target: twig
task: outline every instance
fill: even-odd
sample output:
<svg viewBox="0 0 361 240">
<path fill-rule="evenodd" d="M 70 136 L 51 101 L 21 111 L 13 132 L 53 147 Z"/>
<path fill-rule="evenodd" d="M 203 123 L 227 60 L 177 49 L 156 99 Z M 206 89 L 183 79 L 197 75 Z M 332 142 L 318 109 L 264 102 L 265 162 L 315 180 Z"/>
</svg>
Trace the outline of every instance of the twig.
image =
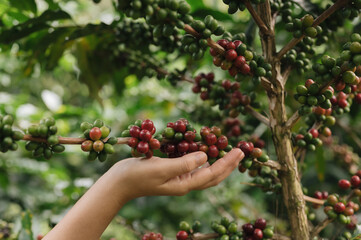
<svg viewBox="0 0 361 240">
<path fill-rule="evenodd" d="M 208 45 L 212 48 L 216 50 L 219 54 L 223 55 L 225 52 L 224 48 L 215 42 L 210 38 L 208 38 L 207 41 Z M 184 30 L 188 33 L 198 38 L 200 37 L 200 34 L 189 25 L 187 23 L 184 27 Z"/>
<path fill-rule="evenodd" d="M 331 219 L 327 218 L 315 227 L 312 230 L 310 234 L 310 239 L 312 239 L 322 231 L 326 226 L 334 221 L 334 219 Z"/>
<path fill-rule="evenodd" d="M 347 126 L 343 124 L 339 121 L 337 121 L 336 124 L 340 127 L 346 132 L 349 134 L 349 135 L 357 145 L 361 150 L 361 139 L 355 134 L 354 130 L 353 130 Z"/>
<path fill-rule="evenodd" d="M 250 2 L 248 1 L 250 0 L 245 0 L 244 3 L 246 7 L 252 16 L 254 20 L 260 29 L 260 30 L 263 34 L 268 35 L 270 34 L 270 32 L 268 28 L 257 13 Z"/>
<path fill-rule="evenodd" d="M 318 204 L 319 205 L 323 205 L 325 201 L 326 200 L 322 200 L 314 198 L 304 195 L 305 202 L 306 201 L 312 203 Z"/>
<path fill-rule="evenodd" d="M 296 111 L 288 120 L 286 123 L 286 126 L 285 127 L 290 129 L 291 128 L 296 124 L 301 117 L 301 115 L 299 115 L 299 111 Z"/>
<path fill-rule="evenodd" d="M 341 8 L 347 4 L 349 0 L 338 0 L 338 1 L 326 10 L 317 18 L 315 20 L 312 26 L 315 27 L 322 23 L 325 20 L 336 11 Z M 306 35 L 302 35 L 302 36 L 298 38 L 294 38 L 284 47 L 283 47 L 277 55 L 276 57 L 280 60 L 283 56 L 285 54 L 300 42 L 305 36 Z"/>
<path fill-rule="evenodd" d="M 259 165 L 266 166 L 267 166 L 274 169 L 279 170 L 286 170 L 284 169 L 283 169 L 281 165 L 280 166 L 279 162 L 271 160 L 269 160 L 266 162 L 261 162 L 257 160 L 255 160 L 253 161 Z"/>
<path fill-rule="evenodd" d="M 248 106 L 245 106 L 246 111 L 251 115 L 266 125 L 269 126 L 269 119 L 263 115 L 253 109 L 251 106 L 247 105 Z"/>
</svg>

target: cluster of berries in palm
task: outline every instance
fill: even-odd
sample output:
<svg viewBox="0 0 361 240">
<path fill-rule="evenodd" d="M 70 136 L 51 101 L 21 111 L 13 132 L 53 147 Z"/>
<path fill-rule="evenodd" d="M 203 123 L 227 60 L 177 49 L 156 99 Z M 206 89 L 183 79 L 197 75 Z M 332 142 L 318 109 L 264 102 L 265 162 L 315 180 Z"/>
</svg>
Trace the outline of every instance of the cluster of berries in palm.
<svg viewBox="0 0 361 240">
<path fill-rule="evenodd" d="M 154 124 L 151 120 L 148 119 L 143 121 L 139 120 L 135 121 L 134 125 L 129 125 L 128 130 L 122 131 L 122 137 L 130 137 L 128 141 L 128 145 L 132 148 L 132 156 L 138 157 L 144 154 L 148 158 L 153 157 L 153 150 L 156 150 L 160 148 L 160 143 L 158 139 L 152 138 L 156 131 Z"/>
</svg>

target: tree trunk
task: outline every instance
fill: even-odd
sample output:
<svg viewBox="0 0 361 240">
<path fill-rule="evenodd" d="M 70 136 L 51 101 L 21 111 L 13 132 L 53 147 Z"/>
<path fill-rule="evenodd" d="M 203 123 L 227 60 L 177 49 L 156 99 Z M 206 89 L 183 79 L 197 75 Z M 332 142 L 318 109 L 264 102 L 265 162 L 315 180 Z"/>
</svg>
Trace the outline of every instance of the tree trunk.
<svg viewBox="0 0 361 240">
<path fill-rule="evenodd" d="M 274 33 L 275 20 L 271 13 L 269 0 L 266 0 L 266 3 L 258 5 L 258 11 L 263 21 L 270 31 L 266 34 L 260 33 L 264 57 L 272 66 L 272 80 L 271 78 L 272 87 L 268 91 L 270 115 L 269 117 L 270 127 L 278 160 L 285 170 L 280 172 L 280 178 L 282 185 L 282 191 L 284 202 L 288 212 L 288 217 L 292 233 L 292 240 L 309 240 L 309 229 L 307 217 L 305 211 L 305 203 L 298 173 L 297 162 L 293 153 L 291 135 L 291 130 L 285 127 L 287 120 L 285 101 L 285 95 L 284 86 L 286 82 L 281 73 L 281 65 L 280 61 L 276 56 L 276 47 Z"/>
</svg>

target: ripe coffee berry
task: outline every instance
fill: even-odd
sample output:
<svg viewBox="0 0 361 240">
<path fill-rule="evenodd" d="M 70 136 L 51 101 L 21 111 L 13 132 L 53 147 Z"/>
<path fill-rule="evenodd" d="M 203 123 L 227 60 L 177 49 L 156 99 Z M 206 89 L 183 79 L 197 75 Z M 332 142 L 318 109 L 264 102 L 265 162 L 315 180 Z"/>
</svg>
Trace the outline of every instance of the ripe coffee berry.
<svg viewBox="0 0 361 240">
<path fill-rule="evenodd" d="M 242 228 L 246 235 L 253 235 L 254 230 L 254 226 L 250 223 L 246 223 L 248 224 L 244 224 L 242 227 Z"/>
<path fill-rule="evenodd" d="M 177 132 L 179 132 L 184 133 L 186 130 L 186 125 L 183 121 L 179 120 L 175 122 L 174 126 L 174 130 Z"/>
<path fill-rule="evenodd" d="M 160 148 L 160 144 L 159 140 L 153 138 L 149 141 L 149 145 L 151 149 L 158 149 Z"/>
<path fill-rule="evenodd" d="M 176 235 L 176 239 L 179 240 L 187 240 L 188 236 L 188 233 L 185 231 L 179 231 Z"/>
<path fill-rule="evenodd" d="M 141 141 L 140 141 L 137 146 L 137 150 L 139 153 L 143 153 L 143 154 L 148 152 L 149 150 L 149 144 L 147 142 Z"/>
<path fill-rule="evenodd" d="M 263 233 L 261 229 L 258 229 L 256 228 L 253 233 L 253 239 L 258 240 L 264 239 L 263 238 Z"/>
<path fill-rule="evenodd" d="M 254 228 L 260 229 L 262 230 L 266 228 L 267 222 L 265 219 L 261 218 L 260 218 L 256 220 L 254 226 L 256 227 Z"/>
<path fill-rule="evenodd" d="M 139 141 L 137 140 L 139 139 L 132 137 L 134 138 L 130 138 L 128 141 L 128 146 L 132 147 L 132 148 L 136 147 Z"/>
<path fill-rule="evenodd" d="M 140 139 L 147 142 L 151 139 L 152 135 L 150 131 L 144 129 L 140 131 L 139 136 Z"/>
<path fill-rule="evenodd" d="M 351 184 L 348 180 L 342 179 L 338 182 L 339 187 L 345 190 L 351 187 Z"/>
<path fill-rule="evenodd" d="M 218 137 L 216 144 L 217 148 L 220 150 L 221 150 L 225 149 L 228 145 L 228 138 L 224 136 L 219 136 L 221 137 Z"/>
<path fill-rule="evenodd" d="M 359 176 L 356 175 L 352 176 L 351 181 L 350 180 L 352 187 L 356 188 L 357 187 L 361 184 L 361 180 Z"/>
<path fill-rule="evenodd" d="M 219 152 L 218 148 L 214 145 L 210 145 L 212 146 L 209 146 L 208 151 L 207 153 L 209 157 L 214 158 L 216 158 L 218 156 Z"/>
<path fill-rule="evenodd" d="M 88 152 L 92 150 L 93 148 L 93 141 L 89 140 L 84 141 L 81 145 L 81 149 L 86 152 Z"/>
<path fill-rule="evenodd" d="M 143 235 L 142 240 L 163 240 L 163 237 L 161 233 L 157 233 L 157 234 L 153 232 L 149 233 L 147 233 Z"/>
<path fill-rule="evenodd" d="M 101 138 L 102 134 L 101 130 L 97 127 L 95 127 L 91 129 L 89 133 L 89 137 L 93 140 L 96 141 L 94 140 L 99 140 Z"/>
<path fill-rule="evenodd" d="M 135 138 L 138 138 L 141 130 L 140 127 L 136 126 L 132 126 L 129 130 L 130 135 Z"/>
<path fill-rule="evenodd" d="M 144 120 L 141 125 L 141 128 L 145 130 L 152 131 L 154 127 L 154 125 L 152 121 L 148 119 L 146 120 Z"/>
<path fill-rule="evenodd" d="M 187 152 L 189 149 L 189 143 L 187 141 L 183 141 L 179 143 L 178 142 L 177 148 L 178 152 L 183 153 Z"/>
<path fill-rule="evenodd" d="M 341 202 L 339 202 L 335 204 L 334 207 L 335 212 L 340 213 L 344 212 L 345 208 L 346 208 L 345 205 Z"/>
<path fill-rule="evenodd" d="M 215 134 L 211 133 L 207 135 L 204 137 L 204 139 L 205 143 L 210 146 L 211 145 L 212 145 L 216 144 L 217 140 L 217 138 Z"/>
</svg>

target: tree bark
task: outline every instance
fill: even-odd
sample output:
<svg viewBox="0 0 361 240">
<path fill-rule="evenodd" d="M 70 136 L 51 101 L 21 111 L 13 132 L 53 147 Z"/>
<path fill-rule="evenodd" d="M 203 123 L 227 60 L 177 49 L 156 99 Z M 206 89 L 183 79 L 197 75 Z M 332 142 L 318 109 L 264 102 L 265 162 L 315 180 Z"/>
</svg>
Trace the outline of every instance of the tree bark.
<svg viewBox="0 0 361 240">
<path fill-rule="evenodd" d="M 268 62 L 272 65 L 272 79 L 270 79 L 272 86 L 271 90 L 267 91 L 269 102 L 269 119 L 271 132 L 278 160 L 281 165 L 285 170 L 280 172 L 280 178 L 282 185 L 282 191 L 284 203 L 287 209 L 289 221 L 292 233 L 292 240 L 309 240 L 309 229 L 307 217 L 305 211 L 305 204 L 297 166 L 297 162 L 293 153 L 291 135 L 291 130 L 286 128 L 287 118 L 285 100 L 284 80 L 281 73 L 281 65 L 280 60 L 276 56 L 276 49 L 274 33 L 275 20 L 271 13 L 269 0 L 262 4 L 258 4 L 258 10 L 259 14 L 271 33 L 266 35 L 260 32 L 263 51 L 264 56 Z"/>
</svg>

